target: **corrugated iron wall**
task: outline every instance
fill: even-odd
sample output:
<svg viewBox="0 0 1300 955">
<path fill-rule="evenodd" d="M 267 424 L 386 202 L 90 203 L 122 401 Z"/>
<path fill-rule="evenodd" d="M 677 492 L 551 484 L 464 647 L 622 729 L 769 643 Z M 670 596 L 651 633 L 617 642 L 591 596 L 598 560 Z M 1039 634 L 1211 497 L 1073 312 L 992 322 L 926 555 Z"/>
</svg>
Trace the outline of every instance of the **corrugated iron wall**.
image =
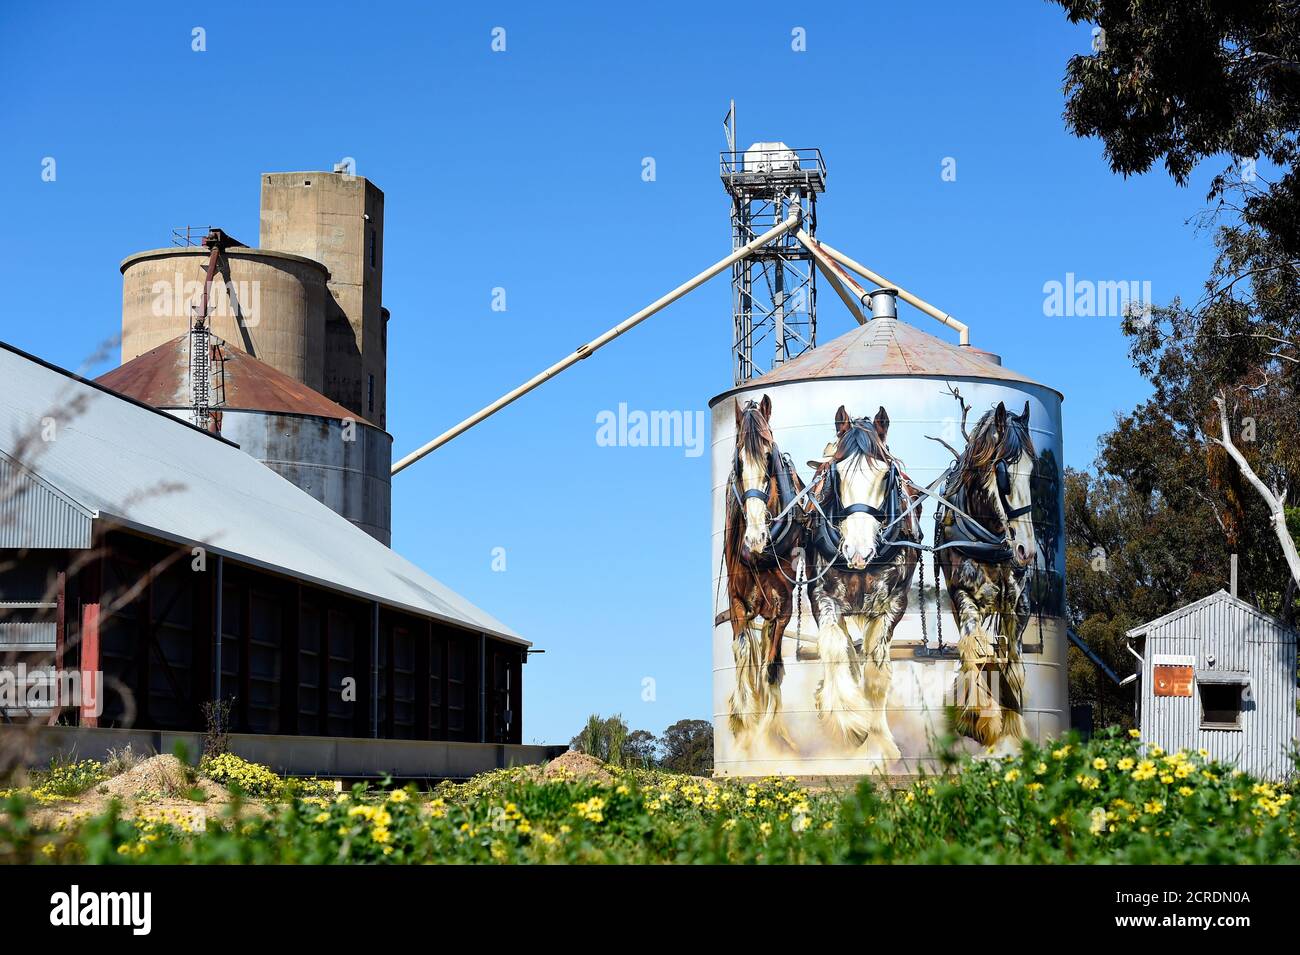
<svg viewBox="0 0 1300 955">
<path fill-rule="evenodd" d="M 4 453 L 0 451 L 0 548 L 63 548 L 80 549 L 89 548 L 91 541 L 91 514 L 83 508 L 67 499 Z"/>
<path fill-rule="evenodd" d="M 1214 757 L 1255 775 L 1273 779 L 1283 778 L 1293 771 L 1289 756 L 1296 730 L 1296 679 L 1297 657 L 1296 633 L 1230 599 L 1215 599 L 1146 631 L 1140 705 L 1142 737 L 1171 751 L 1205 749 Z M 1234 671 L 1249 675 L 1253 703 L 1243 707 L 1240 730 L 1203 729 L 1199 679 L 1194 683 L 1191 697 L 1156 696 L 1152 670 L 1154 654 L 1181 654 L 1195 657 L 1195 670 Z"/>
</svg>

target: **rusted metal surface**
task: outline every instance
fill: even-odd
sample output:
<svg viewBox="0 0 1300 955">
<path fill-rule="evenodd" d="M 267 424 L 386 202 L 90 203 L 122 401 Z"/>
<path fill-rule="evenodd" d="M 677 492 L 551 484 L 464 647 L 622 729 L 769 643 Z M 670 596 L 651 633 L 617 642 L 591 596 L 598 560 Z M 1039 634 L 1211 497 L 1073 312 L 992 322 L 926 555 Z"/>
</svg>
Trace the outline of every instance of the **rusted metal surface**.
<svg viewBox="0 0 1300 955">
<path fill-rule="evenodd" d="M 1166 696 L 1191 697 L 1194 674 L 1194 667 L 1190 665 L 1182 666 L 1158 665 L 1153 667 L 1154 679 L 1154 691 L 1156 696 Z"/>
<path fill-rule="evenodd" d="M 348 419 L 367 424 L 366 420 L 294 378 L 213 336 L 213 376 L 214 410 L 250 410 L 319 416 L 339 420 Z M 97 383 L 156 408 L 188 408 L 191 404 L 189 349 L 188 336 L 182 335 L 95 379 Z"/>
<path fill-rule="evenodd" d="M 774 384 L 819 379 L 922 376 L 961 378 L 1044 386 L 1025 376 L 1002 366 L 979 350 L 953 345 L 897 319 L 882 318 L 872 320 L 746 383 L 745 388 Z"/>
</svg>

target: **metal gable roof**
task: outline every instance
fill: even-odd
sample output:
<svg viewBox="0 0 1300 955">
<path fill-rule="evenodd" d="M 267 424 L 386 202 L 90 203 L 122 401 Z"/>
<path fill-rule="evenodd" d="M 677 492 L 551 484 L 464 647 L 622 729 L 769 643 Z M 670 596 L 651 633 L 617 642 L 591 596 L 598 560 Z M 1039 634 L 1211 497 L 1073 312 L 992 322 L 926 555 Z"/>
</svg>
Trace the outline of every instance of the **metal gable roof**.
<svg viewBox="0 0 1300 955">
<path fill-rule="evenodd" d="M 527 645 L 519 635 L 232 444 L 209 435 L 168 414 L 154 410 L 0 342 L 0 450 L 18 460 L 25 469 L 99 521 L 123 526 L 179 542 L 200 544 L 235 561 L 281 573 L 392 607 Z M 40 439 L 50 417 L 56 422 L 53 440 Z"/>
<path fill-rule="evenodd" d="M 1231 595 L 1227 590 L 1221 589 L 1215 592 L 1155 619 L 1142 624 L 1126 632 L 1126 637 L 1133 638 L 1144 634 L 1155 628 L 1196 613 L 1215 603 L 1225 602 L 1237 609 L 1284 630 L 1291 630 L 1286 624 L 1247 602 Z"/>
</svg>

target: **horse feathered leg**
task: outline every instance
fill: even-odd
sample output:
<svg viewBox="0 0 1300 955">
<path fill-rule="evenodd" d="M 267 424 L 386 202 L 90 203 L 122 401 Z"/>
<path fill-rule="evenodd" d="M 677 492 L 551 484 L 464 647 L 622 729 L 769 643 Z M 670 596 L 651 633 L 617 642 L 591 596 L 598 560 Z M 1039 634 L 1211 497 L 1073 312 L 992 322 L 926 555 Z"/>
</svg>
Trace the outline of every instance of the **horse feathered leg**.
<svg viewBox="0 0 1300 955">
<path fill-rule="evenodd" d="M 1011 624 L 1001 636 L 1005 643 L 1001 700 L 1003 709 L 1003 737 L 1019 741 L 1027 738 L 1027 729 L 1023 715 L 1023 707 L 1026 675 L 1021 648 L 1021 638 L 1030 618 L 1030 608 L 1027 593 L 1022 590 L 1018 597 L 1015 613 L 1002 615 L 1003 620 Z"/>
<path fill-rule="evenodd" d="M 863 653 L 862 668 L 864 693 L 867 703 L 868 737 L 864 746 L 870 752 L 861 754 L 887 762 L 898 759 L 901 754 L 890 729 L 887 717 L 887 704 L 892 675 L 892 662 L 890 656 L 890 635 L 898 618 L 892 614 L 888 617 L 867 617 L 863 633 Z"/>
<path fill-rule="evenodd" d="M 954 699 L 956 713 L 955 730 L 958 734 L 972 738 L 985 745 L 991 745 L 1002 733 L 1001 708 L 991 691 L 988 680 L 988 670 L 997 666 L 992 641 L 982 622 L 982 614 L 974 598 L 965 588 L 949 586 L 960 631 L 957 647 L 960 662 L 955 682 Z"/>
<path fill-rule="evenodd" d="M 771 629 L 770 643 L 766 656 L 767 662 L 767 693 L 769 718 L 767 722 L 767 732 L 772 738 L 792 749 L 797 749 L 790 735 L 781 709 L 784 668 L 781 658 L 781 647 L 784 636 L 791 619 L 791 615 L 787 607 L 786 612 L 776 618 Z"/>
<path fill-rule="evenodd" d="M 743 746 L 755 712 L 755 682 L 753 676 L 757 669 L 759 649 L 743 602 L 734 597 L 731 601 L 731 620 L 733 632 L 732 650 L 735 667 L 735 687 L 729 698 L 729 726 L 737 744 Z"/>
<path fill-rule="evenodd" d="M 820 716 L 847 745 L 856 747 L 866 739 L 869 731 L 869 724 L 865 714 L 866 706 L 859 680 L 860 669 L 857 654 L 838 608 L 833 600 L 824 596 L 819 599 L 818 628 L 818 654 L 822 665 L 823 677 L 815 694 L 815 702 Z"/>
</svg>

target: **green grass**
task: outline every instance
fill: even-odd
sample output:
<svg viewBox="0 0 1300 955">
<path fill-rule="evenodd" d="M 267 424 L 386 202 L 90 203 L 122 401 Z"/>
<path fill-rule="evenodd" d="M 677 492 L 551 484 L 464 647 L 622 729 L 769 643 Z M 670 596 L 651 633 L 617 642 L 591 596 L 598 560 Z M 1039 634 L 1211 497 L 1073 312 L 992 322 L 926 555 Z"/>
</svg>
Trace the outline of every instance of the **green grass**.
<svg viewBox="0 0 1300 955">
<path fill-rule="evenodd" d="M 45 833 L 29 825 L 26 800 L 11 796 L 0 830 L 0 860 L 171 863 L 1095 863 L 1267 863 L 1300 861 L 1296 804 L 1287 789 L 1252 779 L 1194 753 L 1169 755 L 1112 731 L 1086 744 L 1074 738 L 1046 748 L 1028 745 L 1016 759 L 957 761 L 954 773 L 919 781 L 909 789 L 889 793 L 865 783 L 849 794 L 809 791 L 786 779 L 720 783 L 655 771 L 610 769 L 612 781 L 536 780 L 525 770 L 503 770 L 423 795 L 411 789 L 383 792 L 356 787 L 349 793 L 294 795 L 263 817 L 245 812 L 238 803 L 195 833 L 168 819 L 125 821 L 112 812 L 67 829 Z"/>
</svg>

